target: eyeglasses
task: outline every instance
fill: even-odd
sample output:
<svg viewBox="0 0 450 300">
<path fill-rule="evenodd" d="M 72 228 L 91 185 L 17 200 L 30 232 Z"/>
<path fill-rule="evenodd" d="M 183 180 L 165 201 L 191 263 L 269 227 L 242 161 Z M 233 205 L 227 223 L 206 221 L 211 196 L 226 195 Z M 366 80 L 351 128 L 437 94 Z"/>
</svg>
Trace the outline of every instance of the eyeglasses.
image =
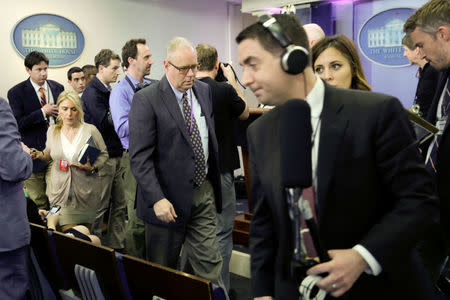
<svg viewBox="0 0 450 300">
<path fill-rule="evenodd" d="M 181 73 L 181 74 L 185 75 L 190 71 L 188 70 L 192 70 L 193 73 L 196 73 L 198 70 L 198 64 L 185 66 L 180 67 L 176 66 L 172 63 L 169 61 L 167 62 Z"/>
</svg>

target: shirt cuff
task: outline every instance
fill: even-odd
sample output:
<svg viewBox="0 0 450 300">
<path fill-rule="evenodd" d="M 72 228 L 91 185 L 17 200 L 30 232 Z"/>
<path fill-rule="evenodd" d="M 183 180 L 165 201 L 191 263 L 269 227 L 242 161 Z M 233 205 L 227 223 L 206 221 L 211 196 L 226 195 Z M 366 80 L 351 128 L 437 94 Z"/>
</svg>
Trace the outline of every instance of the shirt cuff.
<svg viewBox="0 0 450 300">
<path fill-rule="evenodd" d="M 43 114 L 44 119 L 47 120 L 47 116 L 46 116 L 44 111 L 42 107 L 41 110 Z"/>
<path fill-rule="evenodd" d="M 372 275 L 376 276 L 380 274 L 382 270 L 382 268 L 378 261 L 375 258 L 366 248 L 359 244 L 353 247 L 353 249 L 357 251 L 363 258 L 367 263 L 369 266 L 369 268 L 365 270 L 366 273 Z"/>
</svg>

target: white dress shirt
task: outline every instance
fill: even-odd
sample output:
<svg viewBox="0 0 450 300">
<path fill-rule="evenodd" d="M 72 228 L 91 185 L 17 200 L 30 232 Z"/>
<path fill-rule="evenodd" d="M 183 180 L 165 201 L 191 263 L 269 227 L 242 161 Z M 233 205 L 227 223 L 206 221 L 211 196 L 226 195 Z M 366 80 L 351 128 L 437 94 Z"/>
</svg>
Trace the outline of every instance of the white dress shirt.
<svg viewBox="0 0 450 300">
<path fill-rule="evenodd" d="M 40 101 L 41 95 L 40 88 L 44 88 L 44 93 L 46 98 L 46 102 L 49 103 L 55 103 L 51 90 L 48 85 L 47 81 L 46 80 L 42 86 L 40 86 L 32 81 L 33 80 L 29 79 L 35 91 L 39 101 Z M 48 120 L 48 116 L 45 113 L 43 109 L 44 108 L 41 108 L 42 114 L 43 112 L 44 119 Z M 54 119 L 55 118 L 50 118 L 50 124 L 55 124 Z"/>
<path fill-rule="evenodd" d="M 313 184 L 316 196 L 317 195 L 317 188 L 318 184 L 317 179 L 317 168 L 319 144 L 320 140 L 321 119 L 321 115 L 323 107 L 325 90 L 325 86 L 320 77 L 316 75 L 316 82 L 313 88 L 306 97 L 306 100 L 310 107 L 311 111 L 312 139 L 313 144 L 311 153 L 312 157 L 312 164 Z M 361 245 L 357 244 L 352 248 L 355 250 L 362 256 L 369 266 L 369 268 L 365 272 L 369 274 L 377 275 L 382 272 L 382 267 L 369 251 Z M 317 196 L 315 200 L 317 204 Z"/>
</svg>

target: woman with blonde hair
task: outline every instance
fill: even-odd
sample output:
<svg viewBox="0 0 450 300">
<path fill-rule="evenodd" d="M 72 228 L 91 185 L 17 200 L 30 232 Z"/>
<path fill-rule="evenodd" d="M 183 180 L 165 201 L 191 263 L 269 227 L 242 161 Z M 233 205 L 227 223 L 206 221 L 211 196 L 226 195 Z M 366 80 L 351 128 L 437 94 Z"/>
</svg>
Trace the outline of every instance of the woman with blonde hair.
<svg viewBox="0 0 450 300">
<path fill-rule="evenodd" d="M 56 205 L 61 205 L 61 215 L 59 221 L 62 231 L 81 224 L 89 228 L 95 218 L 95 214 L 101 199 L 100 190 L 98 186 L 101 182 L 97 172 L 102 167 L 108 156 L 105 144 L 99 131 L 91 124 L 83 123 L 84 115 L 80 98 L 75 91 L 64 91 L 59 96 L 56 104 L 59 112 L 56 125 L 50 126 L 47 132 L 46 148 L 42 151 L 31 149 L 31 158 L 47 161 L 53 160 L 50 182 L 47 192 L 49 200 L 51 206 Z M 93 164 L 88 160 L 85 164 L 78 163 L 78 156 L 81 149 L 90 139 L 101 152 Z"/>
<path fill-rule="evenodd" d="M 312 48 L 312 63 L 314 72 L 317 74 L 329 84 L 341 88 L 347 88 L 371 91 L 370 85 L 367 82 L 363 71 L 362 64 L 355 45 L 353 41 L 344 35 L 336 35 L 327 37 L 317 42 Z"/>
</svg>

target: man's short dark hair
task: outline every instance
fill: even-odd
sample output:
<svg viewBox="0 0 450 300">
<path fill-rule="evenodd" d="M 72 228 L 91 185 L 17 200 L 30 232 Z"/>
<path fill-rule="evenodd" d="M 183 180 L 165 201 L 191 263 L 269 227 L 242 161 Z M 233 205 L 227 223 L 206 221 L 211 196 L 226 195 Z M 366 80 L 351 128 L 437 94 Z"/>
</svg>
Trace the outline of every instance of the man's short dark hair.
<svg viewBox="0 0 450 300">
<path fill-rule="evenodd" d="M 31 70 L 34 65 L 38 65 L 39 64 L 43 61 L 48 65 L 49 64 L 49 60 L 45 54 L 41 52 L 36 51 L 32 51 L 25 57 L 24 64 L 27 68 Z"/>
<path fill-rule="evenodd" d="M 68 80 L 72 80 L 72 74 L 75 73 L 83 72 L 84 73 L 83 69 L 82 69 L 79 67 L 73 67 L 69 69 L 67 74 Z"/>
<path fill-rule="evenodd" d="M 130 57 L 134 59 L 136 59 L 138 51 L 137 46 L 138 44 L 142 44 L 145 45 L 146 43 L 146 39 L 142 38 L 137 38 L 139 39 L 132 39 L 126 42 L 124 46 L 122 48 L 122 66 L 125 66 L 127 69 L 129 66 L 128 58 Z"/>
<path fill-rule="evenodd" d="M 119 55 L 113 52 L 112 50 L 108 49 L 102 49 L 95 57 L 94 61 L 97 69 L 97 71 L 100 65 L 101 65 L 105 67 L 108 67 L 111 61 L 112 60 L 116 60 L 116 59 L 120 61 L 120 59 Z"/>
<path fill-rule="evenodd" d="M 405 23 L 403 28 L 404 32 L 408 34 L 414 31 L 418 27 L 424 32 L 434 36 L 439 26 L 450 26 L 450 0 L 430 0 L 421 7 L 410 16 Z"/>
<path fill-rule="evenodd" d="M 267 51 L 275 55 L 282 54 L 283 49 L 278 41 L 274 38 L 272 34 L 259 23 L 255 23 L 242 30 L 236 38 L 236 41 L 239 45 L 243 40 L 250 39 L 254 39 L 258 40 L 262 47 Z M 300 21 L 297 16 L 284 14 L 275 14 L 271 16 L 274 17 L 280 25 L 284 32 L 291 40 L 293 44 L 303 47 L 309 51 L 309 41 Z"/>
<path fill-rule="evenodd" d="M 218 59 L 218 54 L 216 48 L 210 45 L 204 44 L 199 44 L 196 48 L 198 62 L 199 64 L 199 70 L 202 71 L 209 71 L 213 70 L 215 66 Z"/>
</svg>

